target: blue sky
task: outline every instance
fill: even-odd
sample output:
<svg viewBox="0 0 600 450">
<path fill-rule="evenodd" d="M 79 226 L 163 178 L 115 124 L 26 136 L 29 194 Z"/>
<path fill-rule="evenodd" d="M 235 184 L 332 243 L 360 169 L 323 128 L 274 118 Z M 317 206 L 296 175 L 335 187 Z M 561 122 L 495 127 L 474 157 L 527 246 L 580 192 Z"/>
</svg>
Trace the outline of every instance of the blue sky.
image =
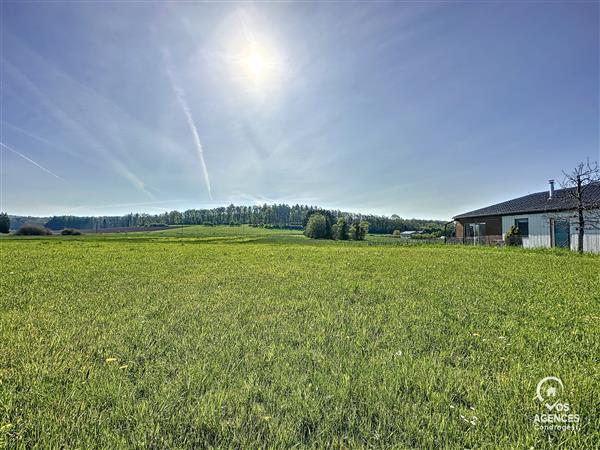
<svg viewBox="0 0 600 450">
<path fill-rule="evenodd" d="M 96 215 L 274 202 L 301 203 L 351 211 L 446 219 L 464 211 L 545 188 L 548 178 L 560 178 L 561 170 L 571 168 L 583 159 L 599 159 L 599 8 L 596 2 L 558 2 L 248 3 L 104 2 L 76 3 L 2 2 L 2 209 L 14 214 L 48 215 L 59 214 Z"/>
</svg>

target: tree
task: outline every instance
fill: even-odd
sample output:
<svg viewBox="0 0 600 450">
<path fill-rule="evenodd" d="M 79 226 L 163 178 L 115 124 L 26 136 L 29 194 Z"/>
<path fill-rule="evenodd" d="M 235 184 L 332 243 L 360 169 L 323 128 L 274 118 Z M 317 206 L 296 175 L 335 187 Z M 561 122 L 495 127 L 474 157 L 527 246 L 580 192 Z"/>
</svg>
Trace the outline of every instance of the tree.
<svg viewBox="0 0 600 450">
<path fill-rule="evenodd" d="M 578 253 L 583 253 L 584 245 L 584 235 L 586 227 L 600 229 L 600 202 L 597 196 L 591 195 L 591 187 L 597 187 L 600 182 L 600 168 L 597 161 L 591 164 L 589 160 L 585 163 L 581 163 L 569 173 L 563 171 L 564 179 L 561 184 L 564 190 L 565 195 L 574 203 L 576 225 L 578 234 L 577 249 Z"/>
<path fill-rule="evenodd" d="M 0 213 L 0 233 L 5 233 L 3 234 L 9 233 L 10 229 L 10 219 L 7 213 Z"/>
<path fill-rule="evenodd" d="M 325 239 L 329 237 L 327 226 L 327 221 L 325 215 L 318 213 L 316 213 L 311 215 L 306 226 L 304 234 L 309 238 L 318 239 Z"/>
<path fill-rule="evenodd" d="M 359 240 L 364 240 L 364 239 L 368 233 L 369 229 L 369 223 L 366 221 L 361 221 L 359 224 Z"/>
<path fill-rule="evenodd" d="M 368 232 L 369 225 L 368 222 L 355 220 L 351 226 L 349 232 L 351 239 L 356 240 L 363 240 Z"/>
<path fill-rule="evenodd" d="M 521 246 L 522 244 L 522 239 L 520 231 L 518 227 L 514 225 L 512 225 L 507 232 L 504 239 L 505 241 L 505 245 L 510 246 Z"/>
<path fill-rule="evenodd" d="M 325 220 L 325 236 L 322 238 L 328 239 L 332 238 L 332 228 L 335 221 L 334 217 L 332 212 L 327 210 L 313 209 L 309 209 L 306 214 L 303 225 L 304 229 L 306 230 L 311 219 L 313 215 L 321 215 Z"/>
<path fill-rule="evenodd" d="M 349 237 L 348 232 L 348 225 L 346 219 L 343 217 L 339 217 L 336 223 L 333 227 L 333 238 L 337 240 L 348 240 Z"/>
</svg>

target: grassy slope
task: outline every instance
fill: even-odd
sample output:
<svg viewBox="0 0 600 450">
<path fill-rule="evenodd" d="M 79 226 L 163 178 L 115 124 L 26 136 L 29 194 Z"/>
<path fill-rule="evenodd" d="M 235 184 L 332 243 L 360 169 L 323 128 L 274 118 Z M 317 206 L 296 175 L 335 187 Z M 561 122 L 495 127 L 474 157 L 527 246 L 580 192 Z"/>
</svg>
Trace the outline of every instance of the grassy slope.
<svg viewBox="0 0 600 450">
<path fill-rule="evenodd" d="M 523 250 L 312 242 L 295 233 L 249 229 L 192 227 L 181 230 L 113 236 L 2 240 L 0 286 L 0 442 L 11 447 L 205 447 L 309 446 L 383 447 L 541 447 L 592 448 L 599 442 L 600 262 L 598 257 Z M 544 433 L 533 429 L 532 415 L 542 412 L 534 397 L 537 380 L 552 374 L 563 378 L 572 410 L 582 416 L 581 432 Z"/>
</svg>

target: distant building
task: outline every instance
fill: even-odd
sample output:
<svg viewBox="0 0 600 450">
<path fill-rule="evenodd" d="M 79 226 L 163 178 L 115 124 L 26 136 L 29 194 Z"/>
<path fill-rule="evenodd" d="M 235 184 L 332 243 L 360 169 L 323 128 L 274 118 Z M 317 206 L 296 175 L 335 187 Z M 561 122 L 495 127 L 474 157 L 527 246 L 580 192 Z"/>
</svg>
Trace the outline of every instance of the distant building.
<svg viewBox="0 0 600 450">
<path fill-rule="evenodd" d="M 503 241 L 504 236 L 511 226 L 517 225 L 521 233 L 524 247 L 528 248 L 543 247 L 564 247 L 577 250 L 578 224 L 574 215 L 576 208 L 576 201 L 568 191 L 575 188 L 554 190 L 554 181 L 550 180 L 550 190 L 535 193 L 458 215 L 453 218 L 455 222 L 456 238 L 466 243 L 481 244 Z M 584 251 L 600 252 L 600 183 L 594 183 L 585 189 L 585 203 L 598 205 L 598 209 L 585 213 L 590 225 L 586 227 L 584 235 Z"/>
<path fill-rule="evenodd" d="M 409 238 L 415 235 L 422 234 L 423 234 L 423 231 L 417 230 L 412 230 L 410 231 L 404 231 L 400 233 L 400 236 L 405 238 Z"/>
</svg>

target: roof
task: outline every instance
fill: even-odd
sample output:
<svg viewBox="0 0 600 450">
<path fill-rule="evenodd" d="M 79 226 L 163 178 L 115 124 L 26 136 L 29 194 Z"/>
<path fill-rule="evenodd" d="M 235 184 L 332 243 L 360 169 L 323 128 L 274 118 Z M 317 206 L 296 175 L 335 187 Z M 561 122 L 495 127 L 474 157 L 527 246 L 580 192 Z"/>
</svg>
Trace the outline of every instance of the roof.
<svg viewBox="0 0 600 450">
<path fill-rule="evenodd" d="M 550 200 L 548 190 L 530 194 L 514 199 L 461 214 L 454 217 L 454 219 L 458 219 L 487 216 L 497 216 L 538 212 L 555 212 L 576 209 L 576 202 L 572 194 L 576 188 L 556 189 L 553 196 Z M 600 182 L 594 182 L 586 186 L 583 195 L 585 204 L 592 205 L 596 208 L 600 208 Z"/>
</svg>

